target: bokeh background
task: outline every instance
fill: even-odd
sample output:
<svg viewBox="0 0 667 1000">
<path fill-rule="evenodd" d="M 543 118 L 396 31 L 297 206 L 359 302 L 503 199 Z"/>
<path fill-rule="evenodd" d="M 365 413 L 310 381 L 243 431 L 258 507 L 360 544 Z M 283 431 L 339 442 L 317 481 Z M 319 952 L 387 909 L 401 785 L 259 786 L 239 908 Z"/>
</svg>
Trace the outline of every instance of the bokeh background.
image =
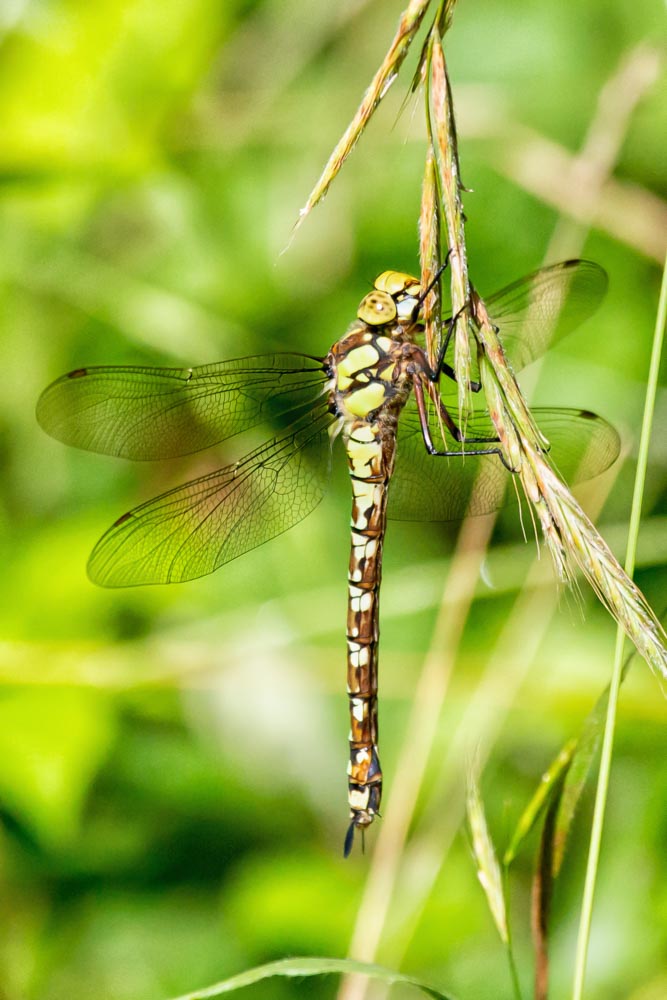
<svg viewBox="0 0 667 1000">
<path fill-rule="evenodd" d="M 143 466 L 70 451 L 38 430 L 33 409 L 41 388 L 69 368 L 96 363 L 194 364 L 279 349 L 323 354 L 345 329 L 376 273 L 389 267 L 415 271 L 423 144 L 422 101 L 404 102 L 412 59 L 328 196 L 283 255 L 297 213 L 389 44 L 402 4 L 360 0 L 332 4 L 292 0 L 2 0 L 0 7 L 0 329 L 3 376 L 0 398 L 1 510 L 0 643 L 0 996 L 6 1000 L 158 1000 L 204 986 L 251 965 L 292 954 L 345 955 L 355 934 L 378 833 L 370 833 L 366 852 L 343 862 L 347 709 L 344 687 L 344 631 L 349 499 L 340 455 L 332 493 L 302 525 L 206 579 L 177 587 L 108 592 L 93 588 L 85 576 L 86 555 L 106 526 L 131 505 L 244 451 L 241 441 L 212 456 Z M 666 231 L 664 75 L 658 44 L 660 1 L 583 0 L 570 10 L 557 0 L 461 0 L 447 48 L 458 115 L 472 277 L 484 293 L 550 261 L 583 254 L 605 265 L 612 282 L 605 307 L 525 380 L 541 402 L 595 409 L 620 427 L 628 458 L 586 494 L 608 540 L 622 558 Z M 381 723 L 388 813 L 402 792 L 396 775 L 414 749 L 407 738 L 416 688 L 423 706 L 438 704 L 444 677 L 451 677 L 438 722 L 406 852 L 390 859 L 386 913 L 366 902 L 361 920 L 380 927 L 377 960 L 428 977 L 467 1000 L 510 996 L 505 960 L 462 831 L 461 788 L 476 754 L 492 833 L 502 848 L 549 761 L 579 726 L 610 674 L 614 625 L 583 586 L 581 600 L 557 591 L 546 556 L 535 572 L 532 529 L 524 542 L 515 509 L 501 515 L 459 646 L 449 649 L 434 629 L 456 544 L 456 526 L 391 525 L 384 563 Z M 588 997 L 652 1000 L 667 996 L 667 779 L 664 699 L 644 663 L 636 662 L 624 688 L 591 951 Z M 667 600 L 667 392 L 660 393 L 636 578 L 660 614 Z M 554 904 L 553 995 L 568 994 L 592 802 L 590 788 L 581 804 Z M 521 979 L 530 991 L 529 897 L 535 838 L 518 865 L 512 888 Z M 248 998 L 333 997 L 335 981 L 267 982 L 246 991 Z"/>
</svg>

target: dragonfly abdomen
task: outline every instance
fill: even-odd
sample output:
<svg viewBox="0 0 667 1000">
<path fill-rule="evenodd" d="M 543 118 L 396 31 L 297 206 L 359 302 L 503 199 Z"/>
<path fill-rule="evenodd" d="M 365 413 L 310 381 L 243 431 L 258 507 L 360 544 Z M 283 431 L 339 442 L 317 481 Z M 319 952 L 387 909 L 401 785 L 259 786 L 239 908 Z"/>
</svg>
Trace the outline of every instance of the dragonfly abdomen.
<svg viewBox="0 0 667 1000">
<path fill-rule="evenodd" d="M 388 434 L 382 419 L 371 421 L 361 419 L 345 423 L 344 437 L 353 492 L 351 527 L 351 547 L 348 578 L 347 657 L 347 684 L 350 707 L 350 758 L 348 768 L 348 798 L 350 809 L 351 831 L 369 826 L 379 811 L 382 788 L 382 774 L 377 750 L 378 736 L 377 696 L 378 686 L 379 599 L 388 484 L 393 470 L 395 446 L 395 427 Z M 350 838 L 346 849 L 352 848 Z"/>
</svg>

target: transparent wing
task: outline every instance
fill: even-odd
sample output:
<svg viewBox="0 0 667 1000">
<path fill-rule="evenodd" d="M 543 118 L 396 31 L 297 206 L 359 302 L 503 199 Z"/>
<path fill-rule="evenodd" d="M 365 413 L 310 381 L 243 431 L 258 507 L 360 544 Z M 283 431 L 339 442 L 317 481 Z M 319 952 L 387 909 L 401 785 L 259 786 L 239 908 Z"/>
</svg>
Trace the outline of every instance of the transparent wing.
<svg viewBox="0 0 667 1000">
<path fill-rule="evenodd" d="M 499 509 L 514 496 L 510 481 L 512 477 L 497 455 L 454 457 L 433 457 L 426 452 L 416 411 L 408 406 L 399 424 L 396 468 L 389 490 L 388 517 L 401 520 L 445 521 L 459 519 L 467 513 L 479 515 Z M 604 419 L 586 410 L 533 408 L 532 412 L 540 428 L 551 444 L 549 459 L 560 474 L 571 484 L 593 478 L 612 465 L 620 452 L 620 439 L 615 429 Z M 467 437 L 493 437 L 493 427 L 487 413 L 474 413 L 466 422 Z M 470 444 L 471 449 L 485 446 Z"/>
<path fill-rule="evenodd" d="M 62 442 L 87 450 L 126 458 L 143 460 L 168 458 L 192 453 L 224 440 L 263 421 L 280 419 L 316 402 L 323 391 L 326 377 L 321 359 L 295 354 L 276 354 L 234 360 L 194 368 L 94 367 L 75 370 L 55 381 L 42 394 L 37 405 L 37 419 L 45 431 Z"/>
<path fill-rule="evenodd" d="M 323 405 L 301 418 L 287 432 L 275 437 L 236 463 L 165 493 L 125 514 L 107 531 L 94 548 L 88 564 L 89 577 L 95 583 L 108 587 L 180 582 L 209 574 L 224 564 L 292 527 L 312 511 L 322 498 L 328 482 L 330 467 L 330 442 L 328 430 L 333 418 Z"/>
<path fill-rule="evenodd" d="M 573 331 L 597 310 L 607 292 L 608 278 L 604 269 L 594 262 L 583 260 L 570 260 L 544 268 L 518 280 L 485 299 L 490 317 L 500 330 L 500 337 L 507 356 L 516 372 L 544 354 L 552 346 Z M 451 364 L 453 345 L 448 352 L 448 359 Z M 473 345 L 472 358 L 477 355 Z"/>
<path fill-rule="evenodd" d="M 572 260 L 544 268 L 511 284 L 486 300 L 490 316 L 500 329 L 503 344 L 514 366 L 519 370 L 542 355 L 551 346 L 573 331 L 597 310 L 607 292 L 608 280 L 606 272 L 596 263 L 585 260 Z"/>
</svg>

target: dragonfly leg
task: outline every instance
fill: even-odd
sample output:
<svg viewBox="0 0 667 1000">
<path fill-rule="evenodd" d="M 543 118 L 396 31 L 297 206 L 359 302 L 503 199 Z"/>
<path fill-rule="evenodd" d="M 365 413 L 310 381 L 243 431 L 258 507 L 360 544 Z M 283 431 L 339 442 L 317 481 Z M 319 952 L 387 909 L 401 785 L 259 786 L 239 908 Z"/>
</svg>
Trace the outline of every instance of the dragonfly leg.
<svg viewBox="0 0 667 1000">
<path fill-rule="evenodd" d="M 456 315 L 451 317 L 446 321 L 447 331 L 444 339 L 439 351 L 434 373 L 435 378 L 441 370 L 448 369 L 447 373 L 451 378 L 455 380 L 455 374 L 450 365 L 445 366 L 444 359 L 452 337 L 456 322 L 467 305 L 467 302 Z"/>
<path fill-rule="evenodd" d="M 430 293 L 438 282 L 445 269 L 447 268 L 452 251 L 451 247 L 447 252 L 444 262 L 439 266 L 434 276 L 429 284 L 419 297 L 415 313 L 415 319 L 418 314 L 419 310 Z"/>
<path fill-rule="evenodd" d="M 451 365 L 447 364 L 444 360 L 449 345 L 457 322 L 460 316 L 469 308 L 470 303 L 469 299 L 457 313 L 446 321 L 447 325 L 447 331 L 439 352 L 435 368 L 430 377 L 432 381 L 436 381 L 442 372 L 453 381 L 458 381 L 455 371 Z M 473 392 L 479 392 L 481 389 L 481 383 L 473 380 L 469 380 L 467 388 Z"/>
<path fill-rule="evenodd" d="M 444 362 L 442 362 L 439 370 L 453 381 L 458 382 L 458 379 L 452 366 Z M 467 386 L 468 390 L 476 393 L 480 392 L 482 387 L 480 381 L 469 380 Z"/>
<path fill-rule="evenodd" d="M 451 416 L 437 393 L 430 392 L 431 397 L 438 404 L 440 417 L 456 442 L 462 444 L 485 444 L 494 445 L 493 447 L 458 450 L 439 450 L 434 446 L 431 436 L 425 406 L 423 388 L 420 378 L 415 378 L 413 385 L 423 438 L 427 452 L 436 457 L 457 457 L 469 455 L 478 455 L 497 454 L 506 465 L 497 437 L 466 437 L 462 432 Z"/>
</svg>

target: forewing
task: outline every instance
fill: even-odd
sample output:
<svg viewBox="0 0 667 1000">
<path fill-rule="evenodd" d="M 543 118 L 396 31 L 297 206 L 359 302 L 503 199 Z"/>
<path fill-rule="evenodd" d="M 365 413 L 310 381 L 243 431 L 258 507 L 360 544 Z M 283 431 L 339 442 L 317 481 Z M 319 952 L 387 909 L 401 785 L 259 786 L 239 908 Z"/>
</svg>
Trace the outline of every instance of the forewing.
<svg viewBox="0 0 667 1000">
<path fill-rule="evenodd" d="M 234 360 L 194 368 L 96 367 L 78 369 L 58 379 L 44 391 L 37 404 L 37 419 L 45 431 L 64 443 L 87 450 L 126 458 L 143 460 L 167 458 L 192 453 L 224 440 L 265 420 L 269 422 L 294 415 L 301 408 L 315 403 L 322 394 L 326 378 L 321 360 L 297 354 L 276 354 Z"/>
<path fill-rule="evenodd" d="M 429 455 L 426 451 L 416 411 L 406 409 L 399 426 L 396 468 L 389 490 L 388 516 L 400 520 L 445 521 L 459 519 L 467 514 L 478 515 L 495 511 L 510 501 L 514 494 L 511 482 L 512 476 L 497 455 L 468 455 L 448 458 Z M 594 478 L 614 463 L 620 451 L 620 439 L 615 429 L 604 419 L 588 411 L 572 409 L 533 408 L 532 412 L 540 428 L 551 444 L 549 459 L 562 477 L 571 484 Z M 487 413 L 474 413 L 469 416 L 466 426 L 467 437 L 492 437 L 495 431 Z M 483 448 L 489 445 L 469 443 L 467 449 Z M 432 428 L 434 440 L 438 437 Z M 452 443 L 451 450 L 459 446 Z"/>
<path fill-rule="evenodd" d="M 330 443 L 328 431 L 332 418 L 323 405 L 300 420 L 288 432 L 275 437 L 236 463 L 163 494 L 122 516 L 97 543 L 89 559 L 88 572 L 92 582 L 108 587 L 180 582 L 209 574 L 224 564 L 292 527 L 314 509 L 325 493 L 330 471 Z"/>
</svg>

